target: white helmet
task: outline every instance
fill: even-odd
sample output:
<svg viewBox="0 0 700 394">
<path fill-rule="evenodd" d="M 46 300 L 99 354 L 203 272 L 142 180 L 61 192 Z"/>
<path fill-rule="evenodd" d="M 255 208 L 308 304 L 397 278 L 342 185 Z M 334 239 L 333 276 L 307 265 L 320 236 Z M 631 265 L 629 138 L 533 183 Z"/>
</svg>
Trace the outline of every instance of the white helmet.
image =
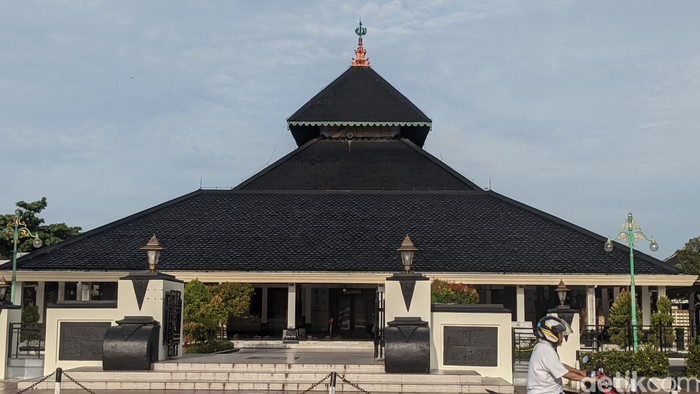
<svg viewBox="0 0 700 394">
<path fill-rule="evenodd" d="M 562 333 L 566 339 L 573 331 L 570 325 L 565 321 L 557 317 L 551 316 L 546 316 L 538 321 L 536 331 L 538 337 L 549 341 L 555 344 L 559 343 L 558 333 Z"/>
</svg>

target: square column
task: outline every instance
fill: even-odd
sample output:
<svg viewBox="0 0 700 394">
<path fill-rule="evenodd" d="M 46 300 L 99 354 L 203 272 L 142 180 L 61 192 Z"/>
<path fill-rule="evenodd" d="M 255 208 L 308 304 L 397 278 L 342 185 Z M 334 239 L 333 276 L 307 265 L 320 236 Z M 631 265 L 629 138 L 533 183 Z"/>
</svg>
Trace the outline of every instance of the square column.
<svg viewBox="0 0 700 394">
<path fill-rule="evenodd" d="M 45 282 L 39 281 L 37 284 L 36 293 L 36 297 L 35 301 L 39 315 L 39 323 L 44 323 L 44 313 L 45 307 L 44 303 L 45 297 Z"/>
<path fill-rule="evenodd" d="M 642 286 L 641 298 L 642 314 L 642 325 L 651 325 L 651 320 L 650 318 L 651 314 L 651 299 L 650 295 L 649 286 Z"/>
<path fill-rule="evenodd" d="M 120 325 L 139 325 L 139 322 L 148 320 L 153 321 L 157 331 L 155 335 L 157 343 L 155 358 L 160 361 L 170 358 L 180 357 L 182 353 L 183 321 L 184 283 L 173 276 L 157 272 L 146 272 L 142 273 L 133 273 L 119 279 L 116 316 L 121 316 L 125 318 L 116 322 Z M 105 347 L 118 355 L 131 345 L 113 341 L 111 348 L 106 342 Z M 106 358 L 103 354 L 103 364 Z M 82 287 L 78 288 L 79 295 Z"/>
<path fill-rule="evenodd" d="M 305 325 L 311 325 L 312 319 L 311 321 L 312 305 L 312 294 L 313 290 L 310 284 L 304 288 L 304 312 L 305 322 L 304 320 Z"/>
<path fill-rule="evenodd" d="M 267 285 L 262 287 L 261 314 L 261 324 L 265 325 L 266 326 L 268 322 L 268 294 L 269 294 Z"/>
<path fill-rule="evenodd" d="M 516 319 L 519 323 L 525 321 L 525 287 L 522 285 L 518 285 L 516 288 Z"/>
<path fill-rule="evenodd" d="M 601 295 L 602 308 L 606 324 L 609 320 L 609 299 L 608 288 L 602 288 Z"/>
<path fill-rule="evenodd" d="M 587 329 L 591 329 L 596 325 L 596 321 L 597 313 L 596 307 L 595 286 L 586 286 L 586 321 Z"/>
<path fill-rule="evenodd" d="M 657 297 L 666 296 L 666 286 L 657 286 Z"/>
<path fill-rule="evenodd" d="M 296 287 L 297 287 L 295 283 L 289 283 L 288 288 L 287 323 L 287 327 L 283 333 L 283 343 L 298 343 L 299 336 L 298 335 L 298 331 L 296 325 Z"/>
</svg>

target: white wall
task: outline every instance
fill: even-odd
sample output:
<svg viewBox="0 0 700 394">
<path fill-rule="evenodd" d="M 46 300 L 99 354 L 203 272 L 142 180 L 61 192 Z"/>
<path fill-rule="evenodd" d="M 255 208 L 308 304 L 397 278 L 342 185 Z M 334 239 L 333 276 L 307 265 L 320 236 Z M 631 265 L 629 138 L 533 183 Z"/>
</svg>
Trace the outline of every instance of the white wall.
<svg viewBox="0 0 700 394">
<path fill-rule="evenodd" d="M 411 300 L 410 309 L 407 310 L 400 283 L 396 278 L 403 278 L 400 276 L 387 278 L 385 285 L 385 322 L 387 323 L 393 320 L 397 317 L 420 317 L 423 321 L 430 322 L 431 300 L 431 290 L 430 292 L 431 281 L 426 278 L 425 279 L 415 280 L 415 286 L 413 295 Z M 412 280 L 408 276 L 404 280 Z"/>
<path fill-rule="evenodd" d="M 126 316 L 150 316 L 160 323 L 158 343 L 159 349 L 159 361 L 163 360 L 167 358 L 167 346 L 163 344 L 164 330 L 164 298 L 166 293 L 172 290 L 180 291 L 182 297 L 184 297 L 184 283 L 178 281 L 164 280 L 152 274 L 153 278 L 149 280 L 141 309 L 139 309 L 133 283 L 130 279 L 120 279 L 118 295 L 117 320 L 123 319 Z M 182 330 L 180 336 L 181 340 L 179 345 L 178 354 L 182 356 Z M 183 323 L 181 317 L 181 330 Z"/>
<path fill-rule="evenodd" d="M 0 308 L 0 338 L 4 338 L 4 340 L 0 340 L 0 380 L 8 378 L 6 375 L 8 363 L 8 355 L 12 345 L 9 343 L 10 337 L 10 323 L 21 323 L 21 309 L 17 308 L 6 309 L 4 308 Z"/>
<path fill-rule="evenodd" d="M 44 365 L 44 376 L 54 372 L 57 367 L 67 369 L 87 366 L 98 367 L 102 368 L 102 360 L 83 361 L 83 360 L 59 360 L 60 328 L 62 322 L 109 322 L 111 326 L 115 325 L 114 321 L 120 319 L 115 308 L 47 308 L 46 320 L 45 354 Z"/>
<path fill-rule="evenodd" d="M 511 313 L 492 313 L 486 312 L 482 313 L 468 312 L 433 312 L 431 324 L 431 369 L 437 369 L 445 371 L 474 371 L 485 377 L 495 377 L 502 378 L 510 383 L 513 383 L 512 342 Z M 495 327 L 497 331 L 497 348 L 493 349 L 497 354 L 497 367 L 444 365 L 444 339 L 443 335 L 445 327 Z"/>
</svg>

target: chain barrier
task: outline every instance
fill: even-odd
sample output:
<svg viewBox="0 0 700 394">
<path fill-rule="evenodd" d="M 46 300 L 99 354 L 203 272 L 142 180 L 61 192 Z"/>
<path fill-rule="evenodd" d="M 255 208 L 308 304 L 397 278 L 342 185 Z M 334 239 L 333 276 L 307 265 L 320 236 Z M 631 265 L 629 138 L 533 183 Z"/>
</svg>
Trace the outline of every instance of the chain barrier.
<svg viewBox="0 0 700 394">
<path fill-rule="evenodd" d="M 55 375 L 56 372 L 55 371 L 50 374 L 40 379 L 36 382 L 26 388 L 23 389 L 17 392 L 16 394 L 21 394 L 27 391 L 32 390 L 38 385 L 54 375 Z"/>
<path fill-rule="evenodd" d="M 36 382 L 29 386 L 17 392 L 16 394 L 21 394 L 33 389 L 41 383 L 45 381 L 56 374 L 56 372 L 52 372 L 52 373 L 48 375 L 43 377 Z M 94 391 L 89 389 L 79 382 L 72 377 L 64 371 L 62 375 L 69 379 L 72 382 L 82 389 L 92 394 L 96 394 Z M 331 377 L 332 373 L 329 373 L 320 380 L 312 385 L 308 388 L 299 394 L 304 394 L 309 392 L 322 383 L 330 377 Z M 337 375 L 341 380 L 346 383 L 358 390 L 362 392 L 368 394 L 372 394 L 365 390 L 358 385 L 348 380 L 342 375 Z"/>
<path fill-rule="evenodd" d="M 362 388 L 357 384 L 349 381 L 350 380 L 345 379 L 344 375 L 339 375 L 339 378 L 344 382 L 348 384 L 358 390 L 362 392 L 368 394 L 372 394 Z"/>
<path fill-rule="evenodd" d="M 317 386 L 330 377 L 332 373 L 329 373 L 319 381 L 313 384 L 308 388 L 304 391 L 299 394 L 304 394 L 309 392 L 315 388 Z"/>
<path fill-rule="evenodd" d="M 96 394 L 95 392 L 89 389 L 79 382 L 69 375 L 64 371 L 63 374 L 66 377 L 72 382 L 82 389 L 92 394 Z"/>
</svg>

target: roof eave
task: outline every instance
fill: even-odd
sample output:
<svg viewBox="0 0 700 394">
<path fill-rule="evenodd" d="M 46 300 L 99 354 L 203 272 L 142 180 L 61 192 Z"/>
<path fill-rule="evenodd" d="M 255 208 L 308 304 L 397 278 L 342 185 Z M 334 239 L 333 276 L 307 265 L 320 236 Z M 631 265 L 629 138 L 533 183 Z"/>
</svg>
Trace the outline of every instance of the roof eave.
<svg viewBox="0 0 700 394">
<path fill-rule="evenodd" d="M 288 128 L 290 126 L 398 126 L 403 127 L 407 126 L 428 127 L 432 127 L 432 122 L 400 121 L 340 121 L 320 120 L 312 121 L 296 120 L 296 121 L 287 121 Z"/>
</svg>

